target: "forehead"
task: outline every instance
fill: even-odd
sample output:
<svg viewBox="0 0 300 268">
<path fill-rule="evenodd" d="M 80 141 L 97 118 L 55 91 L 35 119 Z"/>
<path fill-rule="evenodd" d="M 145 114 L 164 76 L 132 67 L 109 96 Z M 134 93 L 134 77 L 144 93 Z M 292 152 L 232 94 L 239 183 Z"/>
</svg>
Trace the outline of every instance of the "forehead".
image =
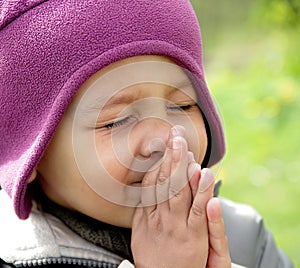
<svg viewBox="0 0 300 268">
<path fill-rule="evenodd" d="M 114 63 L 99 71 L 84 84 L 75 98 L 76 103 L 82 102 L 82 101 L 88 105 L 93 105 L 93 103 L 102 104 L 107 103 L 112 101 L 117 102 L 125 99 L 129 100 L 138 94 L 138 90 L 142 90 L 147 87 L 141 85 L 151 85 L 158 84 L 162 85 L 161 89 L 165 89 L 167 93 L 176 90 L 184 93 L 190 96 L 191 98 L 196 99 L 196 95 L 192 84 L 190 80 L 188 71 L 182 68 L 167 58 L 159 56 L 137 56 Z M 130 90 L 123 90 L 125 89 L 132 89 Z"/>
</svg>

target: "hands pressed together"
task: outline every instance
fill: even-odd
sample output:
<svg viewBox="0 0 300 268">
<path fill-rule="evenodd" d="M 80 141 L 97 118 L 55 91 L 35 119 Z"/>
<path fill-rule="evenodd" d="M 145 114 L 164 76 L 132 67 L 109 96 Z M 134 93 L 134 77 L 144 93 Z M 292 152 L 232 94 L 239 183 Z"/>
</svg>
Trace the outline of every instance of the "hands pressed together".
<svg viewBox="0 0 300 268">
<path fill-rule="evenodd" d="M 220 204 L 218 200 L 213 197 L 214 177 L 210 169 L 202 169 L 195 161 L 192 153 L 188 151 L 188 144 L 182 135 L 177 135 L 171 130 L 162 163 L 160 167 L 146 173 L 142 183 L 142 192 L 141 203 L 134 215 L 132 226 L 132 250 L 136 268 L 141 268 L 145 267 L 150 268 L 165 267 L 176 268 L 197 267 L 230 268 L 231 264 L 227 240 Z"/>
</svg>

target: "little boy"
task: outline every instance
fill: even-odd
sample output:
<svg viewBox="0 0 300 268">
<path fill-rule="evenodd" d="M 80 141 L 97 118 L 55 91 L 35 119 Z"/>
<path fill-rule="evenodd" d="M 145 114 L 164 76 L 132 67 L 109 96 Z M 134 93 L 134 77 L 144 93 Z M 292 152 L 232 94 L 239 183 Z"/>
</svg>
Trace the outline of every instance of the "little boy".
<svg viewBox="0 0 300 268">
<path fill-rule="evenodd" d="M 200 30 L 193 10 L 188 0 L 169 0 L 163 1 L 127 0 L 38 0 L 32 1 L 1 1 L 0 33 L 1 47 L 0 54 L 1 154 L 0 184 L 3 189 L 0 195 L 0 251 L 1 265 L 11 267 L 39 266 L 130 267 L 128 260 L 138 267 L 231 267 L 231 262 L 248 267 L 292 267 L 290 261 L 276 246 L 270 233 L 266 231 L 259 216 L 248 207 L 221 200 L 223 219 L 219 201 L 213 198 L 213 175 L 208 168 L 222 160 L 225 150 L 222 126 L 206 85 L 203 71 Z M 11 211 L 12 204 L 17 218 Z"/>
</svg>

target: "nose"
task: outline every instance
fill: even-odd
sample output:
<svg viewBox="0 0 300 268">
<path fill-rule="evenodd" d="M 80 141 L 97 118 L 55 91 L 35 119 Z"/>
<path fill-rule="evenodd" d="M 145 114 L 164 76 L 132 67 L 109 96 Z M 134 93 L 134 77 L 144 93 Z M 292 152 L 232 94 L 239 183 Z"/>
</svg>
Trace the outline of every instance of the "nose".
<svg viewBox="0 0 300 268">
<path fill-rule="evenodd" d="M 135 150 L 135 155 L 145 158 L 149 158 L 155 156 L 153 155 L 158 155 L 162 156 L 164 153 L 172 126 L 169 122 L 159 118 L 148 118 L 143 120 L 137 125 L 136 134 L 137 136 L 136 143 L 133 149 Z"/>
<path fill-rule="evenodd" d="M 156 155 L 160 155 L 162 156 L 165 150 L 167 141 L 160 137 L 155 138 L 151 139 L 150 138 L 149 142 L 145 142 L 146 144 L 141 149 L 141 155 L 146 158 L 148 158 L 151 156 Z M 147 145 L 148 143 L 148 147 Z"/>
<path fill-rule="evenodd" d="M 140 121 L 132 130 L 130 136 L 130 147 L 131 153 L 134 159 L 131 164 L 131 169 L 141 172 L 146 172 L 152 167 L 158 165 L 164 154 L 169 135 L 172 125 L 168 122 L 162 119 L 158 118 L 148 118 Z"/>
</svg>

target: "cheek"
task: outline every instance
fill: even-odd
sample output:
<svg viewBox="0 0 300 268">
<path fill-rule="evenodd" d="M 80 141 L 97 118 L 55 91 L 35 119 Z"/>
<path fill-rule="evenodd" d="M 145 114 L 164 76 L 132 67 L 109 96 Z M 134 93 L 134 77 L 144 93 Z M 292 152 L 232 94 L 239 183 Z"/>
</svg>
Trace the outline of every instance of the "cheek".
<svg viewBox="0 0 300 268">
<path fill-rule="evenodd" d="M 204 159 L 207 149 L 208 143 L 207 139 L 207 135 L 204 123 L 201 127 L 199 127 L 197 132 L 198 134 L 198 147 L 197 147 L 199 150 L 198 163 L 202 163 L 202 162 Z"/>
<path fill-rule="evenodd" d="M 38 165 L 38 171 L 46 178 L 50 177 L 49 184 L 53 182 L 57 177 L 57 179 L 64 178 L 66 179 L 73 176 L 76 171 L 76 163 L 75 163 L 72 149 L 72 145 L 67 143 L 63 143 L 59 140 L 55 139 L 50 145 Z M 68 140 L 70 139 L 65 139 Z"/>
<path fill-rule="evenodd" d="M 192 126 L 189 126 L 186 130 L 186 135 L 189 148 L 189 150 L 193 152 L 195 159 L 198 163 L 202 162 L 205 156 L 207 148 L 208 143 L 207 139 L 207 135 L 205 125 L 201 114 L 199 111 L 199 114 L 191 116 L 190 121 L 192 122 Z"/>
<path fill-rule="evenodd" d="M 114 138 L 114 145 L 111 139 L 104 139 L 96 136 L 95 142 L 98 159 L 98 162 L 110 176 L 121 183 L 125 183 L 124 179 L 128 170 L 126 163 L 126 159 L 125 152 L 123 152 L 117 148 L 122 148 L 118 138 Z"/>
</svg>

